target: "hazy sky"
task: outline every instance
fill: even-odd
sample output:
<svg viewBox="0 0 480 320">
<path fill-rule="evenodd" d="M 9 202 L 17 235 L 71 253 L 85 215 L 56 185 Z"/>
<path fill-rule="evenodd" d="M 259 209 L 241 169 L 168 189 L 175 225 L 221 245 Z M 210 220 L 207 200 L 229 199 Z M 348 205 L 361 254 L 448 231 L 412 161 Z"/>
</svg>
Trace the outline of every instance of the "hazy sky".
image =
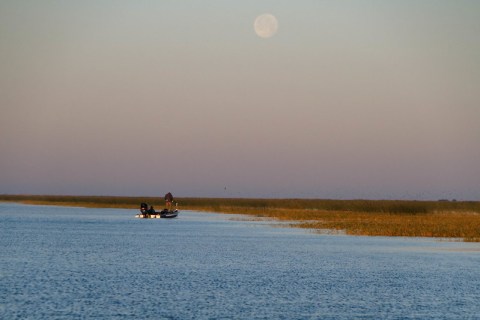
<svg viewBox="0 0 480 320">
<path fill-rule="evenodd" d="M 213 1 L 144 0 L 118 1 L 0 0 L 0 193 L 161 196 L 170 190 L 176 196 L 429 199 L 449 198 L 480 200 L 480 0 L 385 0 Z M 253 30 L 254 18 L 263 13 L 272 13 L 279 21 L 279 30 L 272 38 L 262 39 Z"/>
</svg>

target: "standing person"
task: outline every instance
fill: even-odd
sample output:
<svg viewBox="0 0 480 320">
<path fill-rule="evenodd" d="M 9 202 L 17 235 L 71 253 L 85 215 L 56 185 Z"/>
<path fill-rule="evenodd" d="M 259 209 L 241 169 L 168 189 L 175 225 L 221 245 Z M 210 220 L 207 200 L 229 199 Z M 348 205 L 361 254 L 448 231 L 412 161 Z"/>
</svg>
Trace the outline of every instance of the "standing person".
<svg viewBox="0 0 480 320">
<path fill-rule="evenodd" d="M 166 206 L 167 210 L 171 211 L 172 204 L 173 200 L 173 196 L 169 191 L 165 196 Z"/>
</svg>

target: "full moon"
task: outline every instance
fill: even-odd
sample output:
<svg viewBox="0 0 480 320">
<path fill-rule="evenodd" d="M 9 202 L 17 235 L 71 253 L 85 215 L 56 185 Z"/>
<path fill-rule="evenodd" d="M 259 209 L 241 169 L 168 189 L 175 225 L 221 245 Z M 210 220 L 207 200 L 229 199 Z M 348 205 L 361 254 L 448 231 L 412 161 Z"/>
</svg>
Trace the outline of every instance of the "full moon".
<svg viewBox="0 0 480 320">
<path fill-rule="evenodd" d="M 274 15 L 270 14 L 262 14 L 257 17 L 254 22 L 254 28 L 255 32 L 259 37 L 264 38 L 269 38 L 276 34 L 276 33 L 278 29 L 278 21 Z"/>
</svg>

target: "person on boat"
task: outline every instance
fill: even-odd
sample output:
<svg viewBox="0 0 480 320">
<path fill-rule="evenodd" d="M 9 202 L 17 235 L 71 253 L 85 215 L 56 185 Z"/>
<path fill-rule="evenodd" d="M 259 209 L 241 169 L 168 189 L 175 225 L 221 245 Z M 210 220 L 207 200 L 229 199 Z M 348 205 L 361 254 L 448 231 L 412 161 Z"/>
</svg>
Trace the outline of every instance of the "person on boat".
<svg viewBox="0 0 480 320">
<path fill-rule="evenodd" d="M 165 197 L 166 205 L 166 209 L 170 211 L 171 211 L 172 204 L 173 200 L 173 194 L 172 196 L 171 192 L 169 192 L 165 195 L 164 199 Z"/>
<path fill-rule="evenodd" d="M 140 209 L 142 214 L 146 214 L 148 211 L 148 204 L 146 203 L 141 203 L 141 205 Z"/>
<path fill-rule="evenodd" d="M 148 214 L 152 215 L 156 213 L 155 212 L 153 205 L 152 207 L 151 205 L 148 211 Z"/>
</svg>

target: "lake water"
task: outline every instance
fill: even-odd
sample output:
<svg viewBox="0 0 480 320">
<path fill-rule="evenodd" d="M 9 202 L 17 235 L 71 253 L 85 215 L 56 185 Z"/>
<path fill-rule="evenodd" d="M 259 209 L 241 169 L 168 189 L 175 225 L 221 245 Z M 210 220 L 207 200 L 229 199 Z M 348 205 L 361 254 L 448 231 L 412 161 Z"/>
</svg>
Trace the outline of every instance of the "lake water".
<svg viewBox="0 0 480 320">
<path fill-rule="evenodd" d="M 272 222 L 260 222 L 224 215 L 187 211 L 181 212 L 177 219 L 134 219 L 135 210 L 68 208 L 0 203 L 0 319 L 88 319 L 92 318 L 125 319 L 403 319 L 480 319 L 480 244 L 442 241 L 433 239 L 343 236 L 339 235 L 321 235 L 301 229 L 275 227 Z"/>
</svg>

